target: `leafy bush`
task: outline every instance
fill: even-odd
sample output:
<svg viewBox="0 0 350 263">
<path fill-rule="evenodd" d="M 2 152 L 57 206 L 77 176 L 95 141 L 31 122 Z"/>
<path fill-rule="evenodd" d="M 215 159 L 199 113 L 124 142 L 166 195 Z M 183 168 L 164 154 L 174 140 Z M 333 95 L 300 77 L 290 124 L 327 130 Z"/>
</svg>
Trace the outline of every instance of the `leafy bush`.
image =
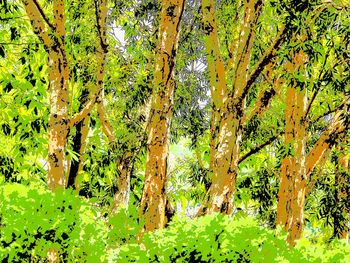
<svg viewBox="0 0 350 263">
<path fill-rule="evenodd" d="M 60 254 L 60 261 L 71 262 L 101 262 L 106 261 L 105 255 L 106 251 L 107 229 L 106 225 L 103 220 L 97 220 L 98 216 L 97 209 L 87 202 L 78 197 L 71 190 L 64 190 L 53 193 L 43 190 L 30 188 L 17 184 L 7 184 L 0 187 L 0 262 L 36 262 L 47 257 L 47 254 L 50 249 L 54 249 Z"/>
<path fill-rule="evenodd" d="M 122 209 L 116 214 L 103 217 L 99 215 L 99 209 L 93 204 L 79 197 L 70 190 L 64 190 L 54 193 L 44 190 L 12 183 L 0 186 L 0 262 L 44 262 L 50 250 L 55 249 L 60 257 L 59 262 L 128 262 L 305 262 L 350 262 L 350 246 L 343 241 L 335 240 L 328 244 L 317 242 L 315 238 L 310 237 L 300 240 L 295 248 L 290 248 L 285 241 L 286 236 L 282 230 L 273 230 L 260 226 L 257 220 L 249 217 L 229 217 L 218 214 L 211 215 L 195 219 L 176 217 L 166 229 L 144 234 L 143 238 L 137 240 L 140 230 L 137 206 L 131 206 L 127 209 Z"/>
<path fill-rule="evenodd" d="M 176 219 L 171 223 L 167 229 L 150 233 L 146 233 L 140 243 L 133 243 L 125 244 L 116 250 L 110 257 L 111 262 L 347 262 L 346 256 L 349 252 L 350 247 L 342 242 L 338 242 L 328 245 L 322 245 L 312 244 L 306 239 L 301 240 L 298 244 L 296 248 L 290 248 L 285 241 L 286 236 L 282 230 L 271 230 L 265 227 L 261 227 L 254 219 L 248 217 L 234 218 L 227 217 L 217 214 L 203 217 L 193 220 L 186 218 Z"/>
<path fill-rule="evenodd" d="M 108 243 L 111 247 L 115 247 L 127 243 L 136 242 L 138 234 L 141 232 L 141 228 L 142 224 L 140 224 L 138 217 L 138 210 L 134 202 L 133 198 L 131 198 L 131 205 L 127 208 L 120 208 L 115 214 L 111 214 L 108 219 L 109 224 Z"/>
<path fill-rule="evenodd" d="M 291 251 L 285 241 L 282 235 L 276 236 L 274 231 L 258 226 L 256 222 L 247 217 L 237 220 L 216 214 L 192 220 L 184 218 L 174 220 L 166 230 L 145 234 L 141 244 L 136 243 L 123 245 L 116 251 L 114 260 L 124 262 L 213 262 L 263 262 L 267 260 L 297 259 L 301 256 L 295 251 Z"/>
</svg>

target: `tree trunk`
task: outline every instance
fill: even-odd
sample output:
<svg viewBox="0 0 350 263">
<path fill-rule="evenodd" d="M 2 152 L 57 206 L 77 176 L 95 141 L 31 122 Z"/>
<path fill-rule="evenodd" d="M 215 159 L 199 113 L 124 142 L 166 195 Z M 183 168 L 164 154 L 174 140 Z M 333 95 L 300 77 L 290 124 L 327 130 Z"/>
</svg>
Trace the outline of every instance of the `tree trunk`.
<svg viewBox="0 0 350 263">
<path fill-rule="evenodd" d="M 276 223 L 283 226 L 288 233 L 287 241 L 293 246 L 296 240 L 300 238 L 302 234 L 304 226 L 304 215 L 305 193 L 307 184 L 306 161 L 305 146 L 306 148 L 306 129 L 304 119 L 307 106 L 307 97 L 306 88 L 302 86 L 298 86 L 292 78 L 291 86 L 288 88 L 286 96 L 287 99 L 285 117 L 286 122 L 285 135 L 285 141 L 284 143 L 287 155 L 282 162 L 280 180 L 280 185 L 278 195 L 278 201 Z M 307 57 L 302 50 L 295 54 L 292 53 L 292 62 L 287 64 L 287 70 L 292 74 L 298 71 L 301 66 L 307 61 Z"/>
<path fill-rule="evenodd" d="M 143 218 L 145 223 L 144 227 L 145 231 L 150 231 L 157 228 L 162 228 L 165 224 L 166 196 L 165 192 L 167 171 L 168 143 L 170 131 L 170 127 L 173 110 L 173 100 L 175 88 L 174 75 L 175 60 L 180 29 L 180 22 L 184 6 L 184 0 L 169 0 L 162 2 L 160 18 L 159 41 L 156 56 L 156 65 L 154 75 L 154 91 L 152 98 L 150 117 L 148 129 L 147 158 L 145 180 L 141 203 L 140 213 Z"/>
<path fill-rule="evenodd" d="M 238 164 L 240 157 L 240 144 L 242 129 L 242 124 L 241 120 L 244 113 L 244 88 L 247 81 L 248 73 L 248 67 L 250 62 L 251 50 L 255 32 L 254 28 L 260 15 L 262 3 L 261 1 L 245 1 L 243 21 L 241 26 L 240 39 L 237 43 L 232 45 L 235 55 L 232 54 L 232 67 L 230 71 L 233 75 L 234 83 L 233 92 L 228 92 L 227 88 L 225 67 L 220 49 L 218 33 L 218 28 L 215 16 L 215 4 L 214 0 L 202 0 L 203 24 L 211 90 L 212 100 L 211 137 L 210 147 L 211 151 L 209 172 L 212 178 L 211 185 L 206 195 L 204 202 L 198 211 L 197 216 L 215 212 L 220 212 L 224 214 L 231 214 L 233 210 L 233 198 L 238 170 Z"/>
<path fill-rule="evenodd" d="M 65 55 L 59 50 L 52 48 L 49 52 L 49 78 L 50 84 L 49 88 L 50 96 L 50 113 L 48 126 L 49 136 L 49 148 L 48 152 L 49 156 L 48 169 L 48 184 L 50 189 L 52 190 L 58 187 L 64 187 L 64 166 L 65 150 L 67 141 L 68 123 L 68 68 Z"/>
<path fill-rule="evenodd" d="M 129 203 L 130 195 L 130 184 L 131 176 L 133 168 L 133 158 L 132 153 L 125 153 L 117 162 L 117 169 L 118 173 L 117 182 L 117 191 L 114 197 L 113 204 L 113 212 L 117 211 L 118 208 L 121 207 L 127 208 Z"/>
<path fill-rule="evenodd" d="M 49 188 L 53 190 L 58 187 L 64 187 L 64 168 L 65 150 L 67 141 L 68 129 L 68 90 L 69 72 L 65 50 L 64 40 L 65 38 L 65 25 L 64 2 L 63 0 L 53 0 L 54 25 L 56 29 L 57 37 L 52 37 L 53 42 L 48 51 L 49 62 L 48 65 L 49 75 L 50 111 L 48 128 L 49 132 L 49 149 L 48 182 Z"/>
<path fill-rule="evenodd" d="M 205 202 L 198 213 L 198 215 L 209 214 L 215 212 L 220 212 L 224 214 L 231 214 L 233 209 L 233 198 L 238 170 L 239 153 L 240 145 L 239 146 L 241 129 L 240 122 L 231 111 L 227 111 L 219 118 L 218 141 L 215 146 L 215 149 L 212 155 L 212 180 L 211 185 L 207 193 Z"/>
<path fill-rule="evenodd" d="M 64 187 L 64 165 L 65 149 L 67 140 L 68 130 L 68 76 L 69 74 L 64 42 L 65 36 L 65 25 L 64 2 L 61 0 L 53 0 L 54 21 L 53 25 L 44 14 L 40 5 L 31 0 L 27 1 L 23 0 L 24 5 L 32 26 L 34 32 L 41 39 L 48 54 L 49 89 L 50 99 L 50 112 L 48 128 L 49 132 L 48 167 L 48 186 L 52 191 L 58 187 Z M 45 22 L 49 27 L 53 32 L 48 33 Z"/>
<path fill-rule="evenodd" d="M 349 211 L 347 205 L 347 201 L 349 198 L 349 159 L 344 153 L 344 147 L 339 147 L 340 152 L 338 157 L 335 178 L 335 197 L 337 209 L 341 211 L 337 211 L 342 215 L 348 215 Z M 333 236 L 343 239 L 348 240 L 349 230 L 349 224 L 347 220 L 347 216 L 345 216 L 344 220 L 339 221 L 339 213 L 334 218 L 334 227 Z"/>
<path fill-rule="evenodd" d="M 74 189 L 79 189 L 77 178 L 80 172 L 83 168 L 84 162 L 84 155 L 87 143 L 87 137 L 89 129 L 90 117 L 89 115 L 76 124 L 76 134 L 73 140 L 73 151 L 79 154 L 78 160 L 71 160 L 71 164 L 70 166 L 66 188 L 72 187 Z M 79 111 L 84 109 L 89 100 L 89 91 L 84 88 L 80 97 L 80 104 Z"/>
</svg>

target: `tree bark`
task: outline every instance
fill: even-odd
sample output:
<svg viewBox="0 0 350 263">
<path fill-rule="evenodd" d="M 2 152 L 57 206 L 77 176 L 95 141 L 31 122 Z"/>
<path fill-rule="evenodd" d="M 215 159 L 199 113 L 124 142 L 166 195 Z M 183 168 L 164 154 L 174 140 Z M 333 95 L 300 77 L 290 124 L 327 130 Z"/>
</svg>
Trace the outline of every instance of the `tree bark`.
<svg viewBox="0 0 350 263">
<path fill-rule="evenodd" d="M 66 188 L 72 187 L 71 188 L 79 190 L 79 186 L 77 180 L 78 175 L 83 168 L 84 162 L 84 155 L 87 143 L 87 137 L 89 129 L 90 117 L 89 115 L 82 120 L 76 124 L 76 134 L 73 139 L 73 151 L 79 154 L 78 160 L 71 160 L 71 164 L 70 166 Z M 83 110 L 87 103 L 89 99 L 89 92 L 85 87 L 80 97 L 80 106 L 79 111 Z"/>
<path fill-rule="evenodd" d="M 84 155 L 87 143 L 87 137 L 89 128 L 90 116 L 90 112 L 96 101 L 98 105 L 98 112 L 101 118 L 102 128 L 104 130 L 107 122 L 104 115 L 104 109 L 103 105 L 104 95 L 104 91 L 103 87 L 105 66 L 107 50 L 107 42 L 106 37 L 107 27 L 106 23 L 107 19 L 107 0 L 95 1 L 96 24 L 98 31 L 98 43 L 96 53 L 95 53 L 97 61 L 96 76 L 96 88 L 97 86 L 96 94 L 90 99 L 90 92 L 84 87 L 80 100 L 79 114 L 82 116 L 77 116 L 70 122 L 74 121 L 71 125 L 76 125 L 76 133 L 75 138 L 73 138 L 74 143 L 73 147 L 73 151 L 79 153 L 79 157 L 78 161 L 72 160 L 67 182 L 67 188 L 71 187 L 74 189 L 78 189 L 77 176 L 82 169 L 84 164 Z M 74 119 L 80 120 L 75 123 Z"/>
<path fill-rule="evenodd" d="M 305 126 L 303 122 L 303 119 L 307 104 L 306 105 L 307 99 L 305 89 L 292 86 L 287 90 L 287 106 L 285 115 L 286 117 L 285 144 L 286 150 L 288 150 L 288 155 L 282 162 L 280 180 L 280 185 L 278 195 L 278 201 L 276 223 L 283 226 L 288 233 L 287 241 L 294 246 L 295 240 L 300 238 L 304 227 L 304 215 L 305 193 L 307 183 L 305 159 L 306 133 Z"/>
<path fill-rule="evenodd" d="M 49 132 L 48 167 L 48 187 L 53 190 L 59 187 L 64 187 L 64 162 L 68 131 L 68 80 L 69 74 L 64 42 L 65 40 L 65 25 L 64 0 L 53 0 L 53 12 L 54 14 L 53 25 L 49 20 L 38 3 L 32 0 L 27 1 L 23 0 L 24 5 L 32 26 L 34 32 L 41 39 L 48 54 L 49 89 L 50 99 L 50 112 L 48 128 Z M 45 27 L 49 26 L 49 30 Z"/>
<path fill-rule="evenodd" d="M 304 210 L 305 198 L 309 193 L 314 182 L 310 181 L 310 176 L 316 165 L 322 163 L 339 136 L 349 127 L 349 120 L 343 115 L 349 109 L 349 100 L 347 99 L 344 107 L 338 110 L 333 119 L 322 134 L 307 156 L 305 150 L 307 122 L 306 124 L 307 104 L 307 96 L 304 88 L 295 86 L 292 79 L 292 85 L 289 87 L 286 95 L 287 99 L 285 117 L 286 121 L 285 138 L 285 146 L 288 153 L 282 162 L 280 180 L 280 186 L 278 194 L 278 199 L 276 224 L 283 226 L 288 233 L 287 241 L 294 247 L 295 241 L 302 236 L 304 225 Z M 302 50 L 295 54 L 291 52 L 292 58 L 292 62 L 287 64 L 287 69 L 289 73 L 295 73 L 307 61 L 307 57 Z"/>
<path fill-rule="evenodd" d="M 337 165 L 335 177 L 335 197 L 337 208 L 342 215 L 347 215 L 348 215 L 348 211 L 347 202 L 349 198 L 349 189 L 350 191 L 349 185 L 350 181 L 349 180 L 349 159 L 344 153 L 345 149 L 341 145 L 339 148 L 339 155 L 337 159 Z M 338 222 L 339 215 L 334 218 L 334 227 L 333 236 L 343 239 L 348 240 L 349 232 L 349 224 L 347 220 L 347 216 L 344 218 L 346 221 Z"/>
<path fill-rule="evenodd" d="M 150 231 L 162 227 L 166 224 L 165 213 L 167 200 L 165 191 L 167 171 L 168 144 L 171 120 L 173 112 L 173 103 L 175 87 L 174 76 L 175 60 L 180 30 L 179 27 L 184 6 L 184 0 L 167 0 L 162 2 L 160 17 L 159 40 L 156 55 L 156 63 L 154 75 L 154 91 L 152 97 L 150 116 L 148 128 L 147 157 L 145 180 L 141 203 L 140 212 L 141 216 L 144 220 L 144 231 Z"/>
<path fill-rule="evenodd" d="M 113 202 L 113 207 L 112 211 L 115 212 L 121 207 L 127 208 L 129 203 L 130 195 L 130 182 L 133 169 L 133 153 L 126 152 L 122 157 L 121 156 L 117 162 L 117 169 L 118 173 L 117 182 L 117 191 L 114 197 Z"/>
<path fill-rule="evenodd" d="M 220 212 L 224 214 L 231 214 L 233 210 L 233 198 L 238 170 L 238 165 L 240 158 L 240 144 L 242 129 L 242 120 L 245 104 L 243 91 L 248 79 L 248 68 L 250 61 L 252 44 L 254 39 L 256 24 L 261 12 L 262 1 L 256 0 L 245 0 L 243 21 L 241 26 L 240 35 L 237 44 L 233 44 L 233 48 L 232 52 L 233 56 L 232 62 L 233 66 L 229 73 L 233 71 L 233 91 L 228 91 L 226 80 L 227 75 L 220 48 L 217 23 L 215 16 L 215 4 L 214 0 L 202 0 L 203 24 L 205 36 L 205 43 L 207 56 L 212 99 L 211 139 L 210 148 L 211 149 L 209 174 L 211 175 L 211 184 L 204 201 L 197 214 L 197 216 L 215 212 Z"/>
</svg>

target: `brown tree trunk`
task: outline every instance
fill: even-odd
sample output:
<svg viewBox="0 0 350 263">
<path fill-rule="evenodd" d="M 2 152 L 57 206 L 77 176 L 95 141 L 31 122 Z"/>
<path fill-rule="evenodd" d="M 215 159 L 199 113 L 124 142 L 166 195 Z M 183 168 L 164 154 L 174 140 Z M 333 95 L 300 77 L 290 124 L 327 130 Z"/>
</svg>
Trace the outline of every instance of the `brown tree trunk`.
<svg viewBox="0 0 350 263">
<path fill-rule="evenodd" d="M 71 188 L 79 190 L 79 186 L 77 180 L 78 175 L 83 168 L 84 162 L 84 155 L 87 143 L 87 137 L 89 129 L 90 117 L 89 115 L 82 120 L 76 124 L 76 133 L 73 139 L 73 151 L 79 154 L 78 160 L 71 160 L 71 162 L 68 177 L 66 186 L 67 188 L 71 187 Z M 83 91 L 80 97 L 80 106 L 79 111 L 84 109 L 89 100 L 89 92 L 87 89 L 83 89 Z"/>
<path fill-rule="evenodd" d="M 310 180 L 310 176 L 316 165 L 324 163 L 326 157 L 339 136 L 344 133 L 349 125 L 349 121 L 342 117 L 349 107 L 349 102 L 348 98 L 340 109 L 336 113 L 333 119 L 322 134 L 309 153 L 306 155 L 305 149 L 306 137 L 306 129 L 307 99 L 305 89 L 292 85 L 288 90 L 286 95 L 287 99 L 285 116 L 286 120 L 285 141 L 285 146 L 288 153 L 286 157 L 282 162 L 280 180 L 280 186 L 278 194 L 278 200 L 276 224 L 283 226 L 288 233 L 287 241 L 292 245 L 295 245 L 295 241 L 301 237 L 304 226 L 304 211 L 305 197 L 310 193 L 311 189 L 315 182 Z M 294 55 L 292 50 L 292 63 L 287 63 L 287 69 L 289 73 L 295 73 L 307 60 L 307 56 L 301 51 Z"/>
<path fill-rule="evenodd" d="M 162 4 L 161 8 L 158 44 L 156 56 L 156 65 L 154 75 L 154 91 L 152 97 L 151 109 L 148 129 L 147 158 L 145 180 L 140 209 L 141 216 L 145 223 L 144 228 L 146 232 L 157 228 L 161 228 L 166 224 L 165 213 L 166 205 L 167 201 L 165 192 L 167 171 L 168 144 L 171 120 L 173 111 L 173 103 L 175 87 L 174 76 L 175 60 L 180 29 L 180 23 L 184 5 L 184 0 L 164 0 Z"/>
<path fill-rule="evenodd" d="M 113 212 L 117 211 L 118 208 L 121 207 L 127 208 L 129 203 L 130 195 L 130 184 L 131 176 L 133 169 L 133 154 L 131 153 L 125 153 L 117 162 L 117 169 L 118 173 L 117 182 L 117 191 L 114 197 L 113 204 Z"/>
<path fill-rule="evenodd" d="M 22 0 L 27 14 L 29 18 L 34 32 L 41 40 L 48 54 L 49 89 L 50 99 L 49 133 L 48 166 L 48 185 L 51 190 L 65 186 L 65 175 L 64 162 L 68 133 L 69 129 L 84 119 L 92 109 L 97 97 L 101 96 L 101 91 L 104 73 L 105 53 L 106 55 L 107 46 L 105 41 L 106 37 L 106 27 L 105 27 L 107 12 L 107 0 L 101 0 L 101 2 L 95 2 L 98 7 L 96 14 L 98 22 L 98 26 L 100 45 L 97 54 L 97 58 L 100 64 L 97 70 L 97 82 L 98 89 L 96 97 L 91 100 L 81 112 L 71 120 L 68 119 L 68 103 L 69 93 L 68 88 L 69 72 L 64 41 L 65 41 L 65 23 L 64 0 L 53 0 L 53 24 L 46 15 L 38 2 L 33 0 Z"/>
<path fill-rule="evenodd" d="M 341 211 L 341 213 L 348 214 L 347 201 L 349 198 L 349 182 L 350 184 L 349 175 L 349 159 L 344 153 L 344 147 L 339 147 L 340 152 L 338 157 L 335 178 L 335 196 L 336 204 Z M 343 239 L 348 240 L 349 232 L 349 222 L 337 222 L 338 217 L 334 217 L 334 227 L 333 236 Z M 346 225 L 341 225 L 344 224 Z"/>
<path fill-rule="evenodd" d="M 256 23 L 261 13 L 262 1 L 246 0 L 244 6 L 244 13 L 239 40 L 232 45 L 232 62 L 233 66 L 229 70 L 229 74 L 226 74 L 223 59 L 221 54 L 218 33 L 218 29 L 215 17 L 215 4 L 214 0 L 202 0 L 203 23 L 210 81 L 212 100 L 211 139 L 210 145 L 211 151 L 209 172 L 212 178 L 211 185 L 207 193 L 203 204 L 196 215 L 203 215 L 208 213 L 219 212 L 226 214 L 231 214 L 233 209 L 233 198 L 238 170 L 242 124 L 241 120 L 244 114 L 244 89 L 247 83 L 248 73 L 248 68 L 250 61 L 252 44 L 254 39 Z M 226 78 L 231 73 L 234 80 L 233 92 L 228 92 Z"/>
<path fill-rule="evenodd" d="M 36 33 L 43 43 L 48 55 L 49 88 L 50 100 L 49 133 L 48 166 L 48 186 L 52 191 L 58 187 L 64 187 L 64 164 L 65 150 L 68 132 L 68 76 L 69 74 L 64 42 L 65 36 L 65 23 L 64 4 L 63 0 L 53 0 L 54 19 L 52 24 L 45 15 L 39 4 L 31 0 L 23 0 L 26 11 L 32 25 L 33 31 Z M 48 25 L 51 35 L 46 28 L 46 24 Z"/>
<path fill-rule="evenodd" d="M 280 186 L 278 194 L 278 202 L 276 223 L 283 226 L 289 234 L 287 239 L 290 244 L 294 245 L 295 240 L 300 238 L 304 227 L 304 215 L 305 193 L 307 180 L 306 175 L 305 155 L 306 135 L 306 130 L 303 119 L 306 109 L 306 93 L 305 89 L 293 86 L 288 89 L 286 96 L 287 96 L 286 114 L 285 145 L 288 154 L 282 162 L 280 180 Z"/>
<path fill-rule="evenodd" d="M 56 29 L 57 37 L 53 37 L 54 40 L 48 51 L 49 59 L 49 83 L 50 103 L 49 132 L 49 160 L 48 183 L 50 189 L 54 189 L 58 187 L 64 187 L 64 168 L 65 150 L 67 141 L 68 129 L 68 88 L 69 72 L 65 50 L 64 40 L 65 38 L 65 25 L 64 2 L 63 0 L 53 0 L 54 20 L 54 25 Z"/>
</svg>

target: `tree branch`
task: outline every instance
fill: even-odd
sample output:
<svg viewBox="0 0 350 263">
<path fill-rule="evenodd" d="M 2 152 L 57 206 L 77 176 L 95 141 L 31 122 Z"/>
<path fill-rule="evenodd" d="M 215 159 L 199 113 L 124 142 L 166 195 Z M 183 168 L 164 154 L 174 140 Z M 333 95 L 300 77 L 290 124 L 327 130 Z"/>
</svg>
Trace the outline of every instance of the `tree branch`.
<svg viewBox="0 0 350 263">
<path fill-rule="evenodd" d="M 261 150 L 265 147 L 269 145 L 276 140 L 279 136 L 280 135 L 275 135 L 273 136 L 265 142 L 259 145 L 252 149 L 247 153 L 240 157 L 238 164 L 239 164 L 248 158 L 252 155 L 260 151 Z"/>
<path fill-rule="evenodd" d="M 335 108 L 326 112 L 322 115 L 313 120 L 312 123 L 316 123 L 317 122 L 322 118 L 326 117 L 328 115 L 337 111 L 338 110 L 344 109 L 343 108 L 345 105 L 345 103 L 343 103 L 341 104 Z"/>
<path fill-rule="evenodd" d="M 37 1 L 38 0 L 32 0 L 41 15 L 41 16 L 46 23 L 51 29 L 54 33 L 56 29 L 54 26 L 50 21 L 44 12 L 40 5 Z"/>
<path fill-rule="evenodd" d="M 107 0 L 101 0 L 101 3 L 98 3 L 98 0 L 94 0 L 95 7 L 96 25 L 98 33 L 98 36 L 100 40 L 100 46 L 105 55 L 107 52 L 107 48 L 108 46 L 106 42 L 106 29 L 107 9 Z"/>
<path fill-rule="evenodd" d="M 114 142 L 115 141 L 115 137 L 113 133 L 113 129 L 110 123 L 106 117 L 104 105 L 102 101 L 98 103 L 98 107 L 97 110 L 100 120 L 101 120 L 102 130 L 104 132 L 108 139 L 110 143 Z"/>
<path fill-rule="evenodd" d="M 264 70 L 265 66 L 269 64 L 271 60 L 275 57 L 275 53 L 276 51 L 284 41 L 287 30 L 285 26 L 286 25 L 283 25 L 278 34 L 275 40 L 271 46 L 266 51 L 260 59 L 255 68 L 250 75 L 243 89 L 242 95 L 241 95 L 243 100 L 247 95 L 251 87 L 254 83 L 263 70 Z"/>
<path fill-rule="evenodd" d="M 307 198 L 311 192 L 314 186 L 318 180 L 322 177 L 323 173 L 319 172 L 318 172 L 316 176 L 307 184 L 307 187 L 305 191 L 305 197 Z M 322 168 L 325 164 L 328 158 L 330 151 L 330 149 L 328 149 L 323 155 L 318 165 L 319 168 Z"/>
<path fill-rule="evenodd" d="M 268 83 L 271 86 L 269 90 L 267 90 L 261 91 L 257 102 L 256 102 L 254 107 L 250 114 L 245 113 L 242 118 L 242 125 L 244 125 L 248 123 L 256 116 L 258 116 L 264 113 L 265 111 L 269 106 L 271 101 L 276 94 L 280 95 L 279 92 L 284 82 L 284 79 L 279 77 L 276 80 L 272 81 L 271 78 L 273 67 L 272 63 L 270 62 L 265 72 L 262 73 L 265 79 Z"/>
<path fill-rule="evenodd" d="M 259 99 L 256 103 L 252 111 L 249 115 L 247 114 L 244 115 L 242 119 L 242 125 L 244 125 L 248 123 L 252 120 L 253 117 L 261 115 L 268 107 L 272 98 L 276 95 L 276 92 L 274 88 L 273 87 L 268 90 L 266 90 L 261 94 Z"/>
<path fill-rule="evenodd" d="M 263 0 L 246 0 L 244 7 L 244 20 L 241 26 L 240 34 L 240 38 L 238 44 L 238 48 L 236 53 L 237 59 L 236 65 L 234 69 L 234 80 L 233 89 L 234 97 L 239 98 L 242 96 L 243 89 L 247 81 L 249 64 L 250 65 L 251 51 L 255 37 L 255 32 L 259 18 L 260 17 L 263 4 Z"/>
<path fill-rule="evenodd" d="M 312 105 L 318 94 L 321 88 L 320 87 L 314 92 L 309 104 L 308 103 L 307 109 L 304 116 L 304 120 L 307 120 L 308 114 L 310 113 L 312 106 Z M 317 79 L 320 80 L 322 80 L 323 79 L 322 74 L 325 68 L 326 63 L 328 59 L 330 52 L 330 50 L 333 48 L 331 47 L 330 47 L 327 52 L 326 56 L 321 69 L 319 75 Z M 333 44 L 332 45 L 333 47 Z"/>
<path fill-rule="evenodd" d="M 326 129 L 321 135 L 319 139 L 306 157 L 306 174 L 308 178 L 311 173 L 322 158 L 326 151 L 336 143 L 336 139 L 349 128 L 349 124 L 350 124 L 348 116 L 344 116 L 344 114 L 348 114 L 350 105 L 350 101 L 348 98 L 344 104 L 344 109 L 338 110 L 335 115 L 333 119 Z"/>
<path fill-rule="evenodd" d="M 210 84 L 211 88 L 212 99 L 214 106 L 215 110 L 220 108 L 226 96 L 226 78 L 225 67 L 220 49 L 218 31 L 215 15 L 215 5 L 213 0 L 202 0 L 203 25 L 205 36 L 205 44 L 207 56 L 209 75 Z"/>
<path fill-rule="evenodd" d="M 21 0 L 24 5 L 27 15 L 28 16 L 32 26 L 34 33 L 40 38 L 44 45 L 47 50 L 52 46 L 52 41 L 46 29 L 43 17 L 38 8 L 34 0 Z"/>
<path fill-rule="evenodd" d="M 0 42 L 0 45 L 43 45 L 43 43 L 37 42 L 36 44 L 36 42 L 20 43 L 4 42 Z"/>
<path fill-rule="evenodd" d="M 181 40 L 180 40 L 178 45 L 181 46 L 182 46 L 183 43 L 188 40 L 192 32 L 193 32 L 194 26 L 195 25 L 197 21 L 199 16 L 195 16 L 190 26 L 188 32 L 187 30 L 186 34 L 182 34 L 184 35 Z M 201 7 L 200 5 L 197 11 L 197 13 L 200 13 L 201 11 Z"/>
<path fill-rule="evenodd" d="M 72 118 L 69 123 L 69 128 L 71 128 L 76 125 L 86 117 L 89 115 L 95 104 L 97 100 L 100 95 L 100 91 L 98 91 L 89 102 L 85 105 L 83 109 Z"/>
<path fill-rule="evenodd" d="M 113 129 L 112 126 L 106 117 L 105 109 L 104 104 L 104 89 L 103 87 L 104 71 L 107 49 L 108 46 L 106 42 L 106 30 L 107 10 L 108 12 L 107 5 L 107 0 L 102 0 L 99 4 L 98 0 L 94 0 L 95 8 L 96 21 L 96 25 L 98 33 L 99 41 L 99 46 L 96 52 L 97 59 L 98 65 L 96 70 L 97 72 L 97 87 L 100 92 L 99 100 L 97 101 L 98 105 L 97 106 L 97 110 L 99 117 L 101 121 L 102 129 L 109 141 L 111 143 L 115 141 L 115 137 L 113 133 Z"/>
</svg>

